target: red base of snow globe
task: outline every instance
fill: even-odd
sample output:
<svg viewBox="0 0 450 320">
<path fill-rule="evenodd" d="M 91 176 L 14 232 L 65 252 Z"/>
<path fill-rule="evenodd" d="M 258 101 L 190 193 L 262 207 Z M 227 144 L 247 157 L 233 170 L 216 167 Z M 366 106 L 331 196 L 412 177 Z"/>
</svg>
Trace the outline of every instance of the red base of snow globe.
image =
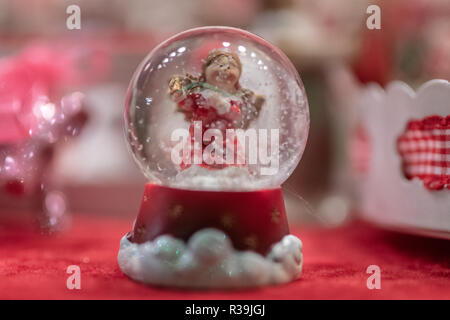
<svg viewBox="0 0 450 320">
<path fill-rule="evenodd" d="M 289 234 L 289 230 L 286 215 L 283 196 L 281 188 L 250 191 L 210 191 L 181 189 L 148 183 L 145 188 L 140 210 L 132 231 L 127 234 L 128 240 L 134 243 L 142 243 L 152 240 L 161 235 L 167 234 L 187 241 L 192 234 L 201 229 L 208 228 L 216 228 L 228 235 L 235 248 L 239 250 L 251 250 L 265 255 L 273 244 L 281 240 L 284 236 Z"/>
</svg>

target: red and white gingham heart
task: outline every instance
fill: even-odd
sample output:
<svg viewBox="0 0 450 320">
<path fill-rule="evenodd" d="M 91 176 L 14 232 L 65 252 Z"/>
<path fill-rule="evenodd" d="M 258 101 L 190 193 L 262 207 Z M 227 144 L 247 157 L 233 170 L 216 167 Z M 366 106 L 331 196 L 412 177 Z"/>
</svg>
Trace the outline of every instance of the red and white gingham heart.
<svg viewBox="0 0 450 320">
<path fill-rule="evenodd" d="M 402 159 L 403 171 L 405 175 L 408 179 L 418 178 L 422 180 L 425 187 L 431 190 L 440 190 L 446 188 L 450 190 L 450 115 L 444 117 L 433 115 L 420 120 L 412 120 L 408 122 L 405 132 L 398 138 L 397 143 L 398 151 Z"/>
</svg>

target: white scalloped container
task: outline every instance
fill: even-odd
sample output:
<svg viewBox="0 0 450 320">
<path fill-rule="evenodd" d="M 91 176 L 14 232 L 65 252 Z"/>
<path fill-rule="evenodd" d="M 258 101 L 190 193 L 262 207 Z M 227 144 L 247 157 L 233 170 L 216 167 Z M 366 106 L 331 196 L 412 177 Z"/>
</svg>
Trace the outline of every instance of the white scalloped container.
<svg viewBox="0 0 450 320">
<path fill-rule="evenodd" d="M 402 169 L 402 159 L 397 148 L 397 139 L 403 133 L 408 122 L 412 119 L 422 119 L 431 115 L 438 115 L 444 117 L 450 114 L 450 83 L 445 80 L 434 80 L 424 83 L 416 92 L 404 83 L 398 81 L 390 83 L 385 90 L 376 85 L 369 85 L 363 90 L 358 107 L 358 122 L 366 130 L 371 151 L 368 169 L 364 176 L 359 178 L 357 184 L 360 200 L 360 211 L 363 218 L 387 228 L 442 238 L 450 239 L 450 190 L 445 188 L 441 190 L 431 190 L 426 188 L 421 180 L 417 178 L 409 180 L 404 176 Z"/>
</svg>

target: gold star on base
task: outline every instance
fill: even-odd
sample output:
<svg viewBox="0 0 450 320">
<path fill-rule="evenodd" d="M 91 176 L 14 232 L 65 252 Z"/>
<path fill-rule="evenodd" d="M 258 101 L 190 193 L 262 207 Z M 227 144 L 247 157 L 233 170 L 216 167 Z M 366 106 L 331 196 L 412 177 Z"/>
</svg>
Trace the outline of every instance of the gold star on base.
<svg viewBox="0 0 450 320">
<path fill-rule="evenodd" d="M 145 233 L 146 231 L 145 226 L 141 226 L 139 227 L 138 227 L 134 229 L 133 236 L 138 238 L 142 237 Z"/>
<path fill-rule="evenodd" d="M 183 210 L 183 206 L 178 204 L 176 205 L 174 205 L 170 213 L 170 215 L 171 217 L 176 219 L 177 218 L 182 214 Z"/>
<path fill-rule="evenodd" d="M 234 220 L 233 216 L 229 214 L 226 214 L 222 216 L 220 221 L 223 227 L 227 228 L 231 228 L 234 224 Z"/>
<path fill-rule="evenodd" d="M 257 239 L 256 235 L 251 235 L 247 237 L 244 240 L 245 245 L 249 248 L 254 250 L 255 249 L 258 247 L 258 237 Z"/>
<path fill-rule="evenodd" d="M 278 209 L 274 208 L 271 212 L 271 221 L 275 223 L 279 223 L 281 215 Z"/>
</svg>

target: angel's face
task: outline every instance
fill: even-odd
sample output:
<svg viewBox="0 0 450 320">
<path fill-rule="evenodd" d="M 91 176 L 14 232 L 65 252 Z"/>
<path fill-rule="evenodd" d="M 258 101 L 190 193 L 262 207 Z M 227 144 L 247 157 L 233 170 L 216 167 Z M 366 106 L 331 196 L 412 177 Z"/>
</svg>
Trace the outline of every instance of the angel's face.
<svg viewBox="0 0 450 320">
<path fill-rule="evenodd" d="M 206 68 L 205 73 L 206 82 L 211 84 L 221 89 L 228 91 L 232 91 L 235 89 L 240 77 L 240 70 L 237 62 L 230 56 L 223 55 L 218 57 Z"/>
</svg>

